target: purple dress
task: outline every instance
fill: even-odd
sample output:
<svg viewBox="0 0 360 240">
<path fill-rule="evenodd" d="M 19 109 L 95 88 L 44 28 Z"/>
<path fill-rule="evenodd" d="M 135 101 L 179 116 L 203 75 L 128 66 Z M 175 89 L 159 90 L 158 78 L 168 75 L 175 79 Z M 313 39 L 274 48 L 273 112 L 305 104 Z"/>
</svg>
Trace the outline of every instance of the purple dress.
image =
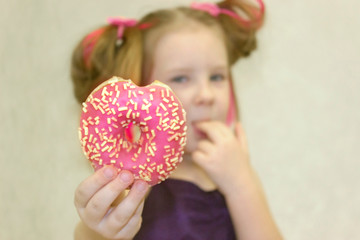
<svg viewBox="0 0 360 240">
<path fill-rule="evenodd" d="M 236 239 L 235 233 L 225 200 L 222 194 L 217 190 L 206 192 L 201 189 L 193 183 L 181 180 L 169 179 L 164 182 L 153 187 L 145 202 L 143 213 L 143 220 L 141 229 L 133 240 L 216 240 L 232 240 Z"/>
</svg>

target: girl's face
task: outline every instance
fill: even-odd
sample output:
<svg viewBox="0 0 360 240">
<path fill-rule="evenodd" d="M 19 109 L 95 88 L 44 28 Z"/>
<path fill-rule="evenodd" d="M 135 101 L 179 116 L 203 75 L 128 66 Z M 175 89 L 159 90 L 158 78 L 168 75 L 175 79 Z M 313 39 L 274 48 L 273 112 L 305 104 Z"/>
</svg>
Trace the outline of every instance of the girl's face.
<svg viewBox="0 0 360 240">
<path fill-rule="evenodd" d="M 207 136 L 197 128 L 196 123 L 203 121 L 220 121 L 225 123 L 229 106 L 230 83 L 229 76 L 229 67 L 225 45 L 220 33 L 213 28 L 198 26 L 189 27 L 169 33 L 160 38 L 154 52 L 153 67 L 150 80 L 158 80 L 170 86 L 182 103 L 187 113 L 187 143 L 185 151 L 189 153 L 193 152 L 196 148 L 199 141 Z"/>
</svg>

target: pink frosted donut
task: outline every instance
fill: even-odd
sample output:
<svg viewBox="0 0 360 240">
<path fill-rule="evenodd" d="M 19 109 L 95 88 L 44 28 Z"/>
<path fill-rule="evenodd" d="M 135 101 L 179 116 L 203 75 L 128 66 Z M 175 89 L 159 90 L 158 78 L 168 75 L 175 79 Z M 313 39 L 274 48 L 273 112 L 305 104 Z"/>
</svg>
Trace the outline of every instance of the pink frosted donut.
<svg viewBox="0 0 360 240">
<path fill-rule="evenodd" d="M 96 171 L 104 165 L 114 165 L 119 171 L 125 169 L 131 171 L 137 179 L 142 179 L 153 185 L 165 180 L 175 169 L 181 161 L 186 140 L 185 112 L 180 102 L 168 86 L 157 81 L 145 87 L 138 87 L 129 80 L 113 77 L 100 85 L 92 92 L 83 104 L 79 130 L 79 136 L 84 153 Z M 134 140 L 128 133 L 132 126 L 136 126 L 139 131 L 138 139 Z"/>
</svg>

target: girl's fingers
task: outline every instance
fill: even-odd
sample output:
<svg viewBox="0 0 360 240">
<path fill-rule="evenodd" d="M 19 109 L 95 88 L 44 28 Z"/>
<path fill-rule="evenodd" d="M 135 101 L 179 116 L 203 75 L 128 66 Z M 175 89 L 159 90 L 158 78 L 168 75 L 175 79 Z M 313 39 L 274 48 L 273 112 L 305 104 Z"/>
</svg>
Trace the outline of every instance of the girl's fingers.
<svg viewBox="0 0 360 240">
<path fill-rule="evenodd" d="M 246 135 L 241 123 L 239 122 L 237 122 L 235 128 L 236 136 L 240 142 L 244 149 L 248 149 L 248 144 Z"/>
<path fill-rule="evenodd" d="M 205 161 L 209 159 L 208 158 L 206 154 L 200 151 L 196 151 L 192 153 L 192 155 L 194 162 L 201 166 L 202 166 L 204 162 L 207 162 Z"/>
<path fill-rule="evenodd" d="M 202 140 L 198 142 L 197 149 L 198 150 L 205 154 L 211 152 L 214 148 L 214 144 L 213 144 L 207 140 Z"/>
<path fill-rule="evenodd" d="M 149 188 L 149 185 L 145 181 L 141 180 L 136 180 L 131 189 L 129 193 L 117 207 L 113 209 L 107 217 L 107 223 L 111 229 L 118 229 L 124 226 L 134 214 L 141 203 L 144 199 Z"/>
<path fill-rule="evenodd" d="M 226 125 L 220 122 L 210 121 L 208 122 L 201 122 L 197 124 L 196 125 L 197 128 L 205 133 L 211 141 L 216 142 L 220 139 L 221 139 L 227 135 L 229 131 L 229 129 L 227 129 Z"/>
<path fill-rule="evenodd" d="M 116 170 L 114 167 L 110 166 L 106 166 L 101 169 L 97 171 L 92 175 L 83 181 L 78 187 L 75 193 L 75 195 L 74 202 L 77 209 L 84 208 L 85 208 L 88 203 L 88 202 L 96 192 L 112 180 L 116 175 Z"/>
<path fill-rule="evenodd" d="M 113 235 L 114 235 L 116 239 L 132 239 L 139 230 L 141 226 L 142 220 L 142 213 L 144 205 L 144 199 L 137 208 L 134 214 L 129 220 L 125 226 L 121 228 L 120 232 L 119 229 L 114 229 Z"/>
<path fill-rule="evenodd" d="M 107 213 L 109 210 L 111 205 L 115 200 L 134 180 L 133 174 L 130 171 L 122 170 L 116 178 L 107 184 L 99 190 L 93 196 L 88 203 L 86 207 L 84 212 L 85 218 L 94 223 L 99 223 Z"/>
</svg>

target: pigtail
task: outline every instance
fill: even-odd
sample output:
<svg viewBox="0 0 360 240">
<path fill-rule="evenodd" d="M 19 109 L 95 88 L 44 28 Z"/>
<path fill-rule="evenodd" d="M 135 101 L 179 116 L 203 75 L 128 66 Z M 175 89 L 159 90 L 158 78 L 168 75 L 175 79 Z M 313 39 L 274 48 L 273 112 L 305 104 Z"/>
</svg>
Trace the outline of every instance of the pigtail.
<svg viewBox="0 0 360 240">
<path fill-rule="evenodd" d="M 101 80 L 101 78 L 105 78 L 109 75 L 114 64 L 114 60 L 118 50 L 116 46 L 116 40 L 117 42 L 116 33 L 116 29 L 111 26 L 106 26 L 104 33 L 100 36 L 95 45 L 91 54 L 88 66 L 88 71 L 93 73 L 93 79 L 95 82 Z"/>
<path fill-rule="evenodd" d="M 254 1 L 260 5 L 258 6 L 246 2 L 243 0 L 226 0 L 217 4 L 220 8 L 229 10 L 237 14 L 240 17 L 235 18 L 226 14 L 221 14 L 217 17 L 224 30 L 227 42 L 229 49 L 229 61 L 231 65 L 235 63 L 239 58 L 249 56 L 252 51 L 256 49 L 257 45 L 256 39 L 255 35 L 257 30 L 262 26 L 264 18 L 264 6 L 261 0 Z"/>
<path fill-rule="evenodd" d="M 76 100 L 80 103 L 84 101 L 84 93 L 86 88 L 87 88 L 90 83 L 89 79 L 91 79 L 90 74 L 87 70 L 85 64 L 83 60 L 83 47 L 81 43 L 79 43 L 73 52 L 71 62 L 71 77 L 74 87 L 74 93 Z"/>
<path fill-rule="evenodd" d="M 95 30 L 84 37 L 78 44 L 73 52 L 71 68 L 71 75 L 74 86 L 74 90 L 75 96 L 79 103 L 84 102 L 90 93 L 95 87 L 107 70 L 103 67 L 113 59 L 115 49 L 113 48 L 116 37 L 116 30 L 112 30 L 107 26 L 104 27 Z M 95 37 L 94 32 L 99 32 Z M 102 30 L 101 35 L 99 30 Z M 94 35 L 94 37 L 90 36 Z"/>
<path fill-rule="evenodd" d="M 117 33 L 117 26 L 107 25 L 101 28 L 102 29 L 101 33 L 93 39 L 89 39 L 89 36 L 100 29 L 93 31 L 82 39 L 73 52 L 71 68 L 71 75 L 74 86 L 74 90 L 75 96 L 79 103 L 84 102 L 89 94 L 101 83 L 113 76 L 119 76 L 125 79 L 131 79 L 138 84 L 141 78 L 142 45 L 140 31 L 136 26 L 126 28 L 123 35 L 121 44 L 119 44 Z"/>
<path fill-rule="evenodd" d="M 143 50 L 142 35 L 141 31 L 138 26 L 126 29 L 124 33 L 124 40 L 116 57 L 115 62 L 116 63 L 111 70 L 116 76 L 120 76 L 125 79 L 130 79 L 137 85 L 141 85 L 142 81 L 142 72 Z"/>
</svg>

